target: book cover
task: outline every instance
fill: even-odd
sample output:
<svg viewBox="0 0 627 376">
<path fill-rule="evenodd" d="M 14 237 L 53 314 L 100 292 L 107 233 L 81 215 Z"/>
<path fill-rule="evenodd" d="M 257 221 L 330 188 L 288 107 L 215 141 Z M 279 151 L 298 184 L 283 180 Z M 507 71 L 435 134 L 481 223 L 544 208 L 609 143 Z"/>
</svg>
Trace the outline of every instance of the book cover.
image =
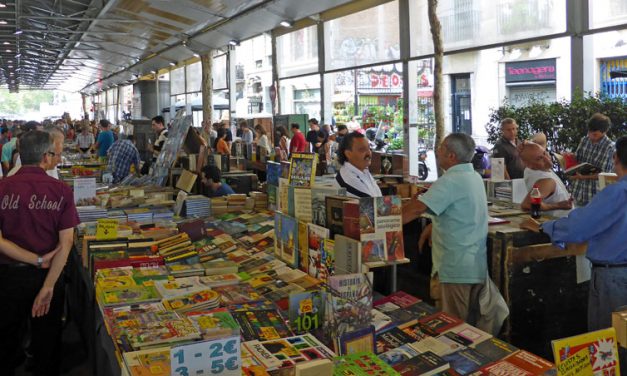
<svg viewBox="0 0 627 376">
<path fill-rule="evenodd" d="M 160 347 L 146 350 L 142 350 L 123 353 L 124 363 L 130 376 L 171 376 L 170 365 L 170 347 Z"/>
<path fill-rule="evenodd" d="M 488 358 L 492 361 L 496 361 L 504 358 L 512 354 L 518 350 L 518 348 L 512 345 L 497 338 L 493 337 L 476 345 L 475 350 L 476 350 Z"/>
<path fill-rule="evenodd" d="M 232 312 L 232 316 L 240 326 L 242 336 L 246 341 L 255 340 L 265 341 L 266 340 L 273 340 L 286 337 L 293 335 L 285 323 L 285 321 L 277 309 L 257 309 L 248 311 L 236 311 Z"/>
<path fill-rule="evenodd" d="M 373 308 L 371 311 L 372 317 L 372 324 L 374 325 L 376 333 L 382 332 L 394 326 L 392 319 L 387 315 Z"/>
<path fill-rule="evenodd" d="M 378 355 L 378 357 L 389 365 L 393 366 L 399 363 L 414 357 L 420 353 L 409 344 L 405 344 L 393 349 L 391 349 L 383 353 Z"/>
<path fill-rule="evenodd" d="M 375 352 L 375 332 L 373 325 L 342 334 L 339 338 L 338 343 L 339 344 L 337 353 L 340 355 L 345 355 L 363 352 Z"/>
<path fill-rule="evenodd" d="M 293 293 L 289 295 L 289 307 L 288 316 L 290 325 L 293 331 L 298 334 L 311 331 L 320 328 L 323 322 L 326 297 L 326 292 L 318 290 L 305 292 Z"/>
<path fill-rule="evenodd" d="M 219 294 L 212 290 L 202 290 L 163 300 L 164 307 L 170 310 L 182 312 L 186 312 L 194 310 L 210 309 L 218 307 L 220 298 Z"/>
<path fill-rule="evenodd" d="M 590 175 L 600 173 L 601 169 L 589 163 L 586 162 L 575 165 L 563 171 L 566 176 L 572 176 L 577 174 L 584 175 Z"/>
<path fill-rule="evenodd" d="M 266 190 L 268 198 L 268 210 L 275 211 L 273 210 L 278 210 L 277 202 L 278 186 L 278 182 L 277 185 L 271 184 L 266 185 Z"/>
<path fill-rule="evenodd" d="M 450 363 L 450 367 L 460 374 L 465 375 L 475 371 L 490 363 L 490 359 L 473 349 L 469 348 L 465 348 L 453 353 L 444 356 L 441 358 Z"/>
<path fill-rule="evenodd" d="M 376 354 L 380 354 L 403 345 L 415 342 L 415 338 L 410 335 L 406 333 L 398 327 L 394 327 L 384 332 L 376 334 Z"/>
<path fill-rule="evenodd" d="M 242 279 L 238 274 L 234 273 L 229 273 L 225 274 L 220 274 L 216 275 L 204 276 L 199 277 L 199 284 L 208 288 L 214 288 L 219 286 L 232 285 L 240 283 Z"/>
<path fill-rule="evenodd" d="M 335 237 L 335 274 L 342 274 L 361 273 L 361 242 L 343 235 L 337 234 Z"/>
<path fill-rule="evenodd" d="M 268 184 L 272 184 L 273 185 L 278 186 L 279 182 L 279 178 L 281 177 L 281 164 L 276 162 L 271 161 L 267 161 L 266 164 L 266 180 Z"/>
<path fill-rule="evenodd" d="M 129 327 L 124 330 L 124 334 L 134 349 L 143 349 L 152 346 L 197 339 L 200 339 L 200 333 L 188 319 L 177 315 L 176 312 L 167 311 L 161 312 L 154 312 L 142 314 L 136 319 L 143 324 L 133 327 Z"/>
<path fill-rule="evenodd" d="M 555 365 L 547 360 L 524 350 L 519 350 L 503 360 L 517 367 L 524 370 L 532 375 L 544 375 L 555 368 Z M 572 373 L 572 375 L 578 375 L 587 374 L 584 372 L 582 373 Z"/>
<path fill-rule="evenodd" d="M 375 205 L 375 231 L 385 233 L 386 257 L 388 261 L 393 261 L 405 258 L 402 228 L 402 204 L 400 196 L 384 196 L 382 197 L 376 197 L 374 201 Z"/>
<path fill-rule="evenodd" d="M 350 238 L 357 240 L 361 240 L 360 221 L 360 201 L 354 200 L 348 200 L 343 203 L 343 229 L 342 234 Z"/>
<path fill-rule="evenodd" d="M 419 353 L 430 351 L 437 355 L 441 357 L 450 354 L 463 348 L 462 346 L 456 343 L 451 345 L 451 344 L 441 340 L 440 337 L 426 337 L 418 341 L 410 344 L 409 344 L 413 349 Z"/>
<path fill-rule="evenodd" d="M 607 374 L 620 376 L 617 340 L 615 327 L 609 328 L 561 339 L 552 341 L 552 345 L 555 363 L 560 375 L 575 375 L 576 370 L 583 373 L 587 372 L 591 374 Z"/>
<path fill-rule="evenodd" d="M 194 276 L 192 277 L 188 277 L 176 278 L 165 280 L 159 280 L 154 282 L 154 285 L 157 290 L 164 299 L 171 298 L 193 292 L 202 290 L 204 287 L 198 283 L 198 277 Z"/>
<path fill-rule="evenodd" d="M 343 221 L 344 214 L 343 211 L 343 202 L 352 200 L 356 201 L 357 200 L 344 196 L 328 196 L 325 198 L 326 216 L 326 226 L 330 231 L 333 236 L 340 234 L 344 234 L 343 227 L 344 226 Z"/>
<path fill-rule="evenodd" d="M 311 200 L 312 222 L 323 227 L 327 227 L 327 222 L 326 197 L 333 196 L 346 196 L 346 188 L 338 188 L 331 186 L 315 186 L 311 188 Z"/>
<path fill-rule="evenodd" d="M 331 239 L 324 239 L 322 248 L 320 249 L 321 258 L 319 274 L 319 279 L 324 283 L 326 283 L 329 277 L 335 274 L 335 242 Z"/>
<path fill-rule="evenodd" d="M 295 218 L 285 215 L 281 215 L 281 228 L 279 242 L 282 242 L 282 255 L 279 257 L 289 265 L 293 267 L 298 267 L 298 259 L 299 253 L 297 250 L 299 230 L 298 229 L 298 222 Z"/>
<path fill-rule="evenodd" d="M 279 181 L 277 196 L 277 209 L 283 213 L 289 213 L 290 202 L 289 201 L 289 180 L 281 178 Z"/>
<path fill-rule="evenodd" d="M 218 308 L 217 309 L 195 312 L 187 312 L 185 315 L 199 331 L 204 339 L 211 339 L 240 334 L 240 327 L 226 308 Z"/>
<path fill-rule="evenodd" d="M 363 375 L 380 376 L 394 376 L 400 374 L 390 366 L 370 352 L 361 352 L 337 357 L 334 375 L 342 375 L 359 376 Z"/>
<path fill-rule="evenodd" d="M 465 339 L 469 344 L 465 345 L 474 348 L 479 344 L 493 337 L 492 335 L 481 330 L 464 322 L 450 329 L 447 332 L 453 333 Z"/>
<path fill-rule="evenodd" d="M 423 331 L 420 324 L 414 320 L 410 322 L 398 325 L 398 328 L 404 332 L 409 335 L 416 341 L 429 337 L 429 335 Z"/>
<path fill-rule="evenodd" d="M 410 376 L 419 375 L 428 376 L 435 375 L 450 368 L 450 364 L 432 352 L 428 351 L 401 362 L 392 367 L 403 376 Z"/>
<path fill-rule="evenodd" d="M 301 271 L 307 272 L 308 270 L 309 259 L 308 232 L 308 225 L 306 222 L 298 221 L 298 259 L 299 261 L 298 266 Z"/>
<path fill-rule="evenodd" d="M 319 279 L 322 266 L 321 264 L 322 260 L 322 250 L 325 239 L 329 238 L 330 234 L 329 230 L 323 227 L 310 223 L 308 225 L 308 272 L 310 276 Z"/>
<path fill-rule="evenodd" d="M 463 321 L 456 317 L 450 315 L 444 312 L 439 312 L 429 316 L 427 316 L 419 320 L 422 326 L 423 330 L 433 336 L 436 336 L 443 333 L 456 326 L 461 324 Z"/>
<path fill-rule="evenodd" d="M 139 285 L 137 286 L 131 286 L 123 288 L 105 289 L 101 289 L 99 296 L 101 302 L 104 307 L 108 307 L 133 304 L 155 302 L 161 299 L 159 292 L 152 286 Z"/>
<path fill-rule="evenodd" d="M 294 217 L 299 220 L 306 222 L 312 222 L 312 190 L 309 188 L 303 188 L 295 187 L 293 191 L 294 203 Z"/>
<path fill-rule="evenodd" d="M 329 359 L 333 358 L 335 354 L 313 336 L 309 334 L 302 334 L 304 335 L 291 336 L 274 340 L 264 341 L 260 341 L 256 340 L 245 342 L 244 345 L 251 354 L 264 366 L 270 371 L 282 368 L 286 368 L 292 370 L 298 364 L 321 359 Z"/>
<path fill-rule="evenodd" d="M 290 165 L 288 179 L 290 186 L 307 187 L 311 187 L 315 180 L 317 161 L 318 163 L 318 154 L 308 153 L 292 153 L 290 161 Z"/>
</svg>

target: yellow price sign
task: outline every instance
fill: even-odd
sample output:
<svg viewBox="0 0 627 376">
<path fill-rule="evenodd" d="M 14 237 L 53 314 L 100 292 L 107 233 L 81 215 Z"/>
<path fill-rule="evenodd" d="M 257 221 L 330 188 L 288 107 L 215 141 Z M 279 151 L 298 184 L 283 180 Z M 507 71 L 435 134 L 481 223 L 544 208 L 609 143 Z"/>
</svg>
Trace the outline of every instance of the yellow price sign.
<svg viewBox="0 0 627 376">
<path fill-rule="evenodd" d="M 310 313 L 313 312 L 313 306 L 312 299 L 305 299 L 300 302 L 300 308 L 299 312 L 302 314 Z"/>
<path fill-rule="evenodd" d="M 96 240 L 108 240 L 117 239 L 118 219 L 98 219 L 97 223 L 96 236 Z"/>
</svg>

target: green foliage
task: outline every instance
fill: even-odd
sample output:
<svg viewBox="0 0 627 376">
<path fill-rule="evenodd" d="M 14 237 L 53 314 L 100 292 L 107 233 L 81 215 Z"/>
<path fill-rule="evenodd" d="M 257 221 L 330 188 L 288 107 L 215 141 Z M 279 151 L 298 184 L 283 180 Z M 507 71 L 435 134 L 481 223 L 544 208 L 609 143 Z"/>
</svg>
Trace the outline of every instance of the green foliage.
<svg viewBox="0 0 627 376">
<path fill-rule="evenodd" d="M 587 121 L 594 113 L 599 112 L 609 116 L 612 121 L 613 125 L 607 135 L 614 140 L 619 136 L 627 134 L 627 110 L 624 99 L 618 98 L 612 98 L 602 95 L 583 94 L 579 92 L 574 94 L 571 101 L 562 100 L 557 102 L 545 103 L 538 101 L 532 101 L 525 107 L 514 107 L 507 103 L 496 109 L 492 109 L 486 128 L 489 135 L 488 142 L 495 143 L 500 135 L 500 121 L 505 118 L 514 118 L 519 125 L 519 138 L 528 139 L 538 132 L 543 132 L 547 137 L 548 141 L 555 151 L 575 150 L 581 140 L 587 133 Z"/>
<path fill-rule="evenodd" d="M 52 104 L 54 97 L 53 91 L 45 90 L 23 90 L 18 93 L 9 93 L 9 91 L 5 89 L 0 89 L 0 117 L 3 115 L 19 115 L 26 112 L 39 111 L 41 102 L 42 103 Z"/>
</svg>

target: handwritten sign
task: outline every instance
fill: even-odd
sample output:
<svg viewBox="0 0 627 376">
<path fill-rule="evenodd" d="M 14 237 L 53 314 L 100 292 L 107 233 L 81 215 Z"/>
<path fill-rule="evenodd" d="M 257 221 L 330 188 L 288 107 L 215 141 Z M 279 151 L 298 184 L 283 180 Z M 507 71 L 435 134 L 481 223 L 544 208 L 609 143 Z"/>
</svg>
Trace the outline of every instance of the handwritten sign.
<svg viewBox="0 0 627 376">
<path fill-rule="evenodd" d="M 110 240 L 117 238 L 118 219 L 98 219 L 97 221 L 96 236 L 96 240 Z"/>
<path fill-rule="evenodd" d="M 209 375 L 241 376 L 241 359 L 240 336 L 232 336 L 205 342 L 197 342 L 172 348 L 170 353 L 171 371 L 171 375 L 176 376 Z"/>
<path fill-rule="evenodd" d="M 96 178 L 78 178 L 74 180 L 74 203 L 78 205 L 94 205 L 90 201 L 96 197 Z"/>
</svg>

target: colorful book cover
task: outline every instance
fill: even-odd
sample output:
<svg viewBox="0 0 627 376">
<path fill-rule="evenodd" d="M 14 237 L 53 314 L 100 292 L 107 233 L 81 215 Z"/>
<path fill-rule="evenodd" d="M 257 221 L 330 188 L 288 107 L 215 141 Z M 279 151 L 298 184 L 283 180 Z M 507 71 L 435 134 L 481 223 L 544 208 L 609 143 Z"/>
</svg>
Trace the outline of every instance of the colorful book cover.
<svg viewBox="0 0 627 376">
<path fill-rule="evenodd" d="M 311 153 L 293 153 L 290 160 L 290 166 L 288 178 L 290 186 L 305 187 L 311 187 L 315 180 L 318 155 Z"/>
<path fill-rule="evenodd" d="M 308 225 L 308 271 L 309 275 L 320 280 L 320 272 L 322 268 L 322 251 L 324 240 L 329 238 L 330 234 L 329 230 L 320 226 L 310 223 Z"/>
<path fill-rule="evenodd" d="M 453 353 L 444 356 L 441 358 L 450 363 L 450 368 L 454 369 L 458 374 L 465 375 L 471 373 L 490 363 L 490 359 L 473 349 L 469 348 L 465 348 Z"/>
<path fill-rule="evenodd" d="M 277 205 L 278 183 L 277 184 L 277 185 L 272 184 L 268 184 L 266 189 L 268 198 L 268 210 L 273 210 L 273 211 L 278 209 Z"/>
<path fill-rule="evenodd" d="M 301 221 L 308 222 L 312 222 L 312 199 L 311 192 L 312 192 L 310 188 L 305 188 L 295 187 L 293 191 L 294 203 L 294 217 Z"/>
<path fill-rule="evenodd" d="M 383 353 L 378 355 L 378 357 L 389 365 L 392 366 L 399 363 L 414 357 L 420 353 L 409 344 L 405 344 L 393 349 L 391 349 Z"/>
<path fill-rule="evenodd" d="M 355 376 L 367 375 L 374 376 L 395 376 L 400 374 L 387 364 L 376 356 L 370 352 L 362 352 L 353 354 L 337 357 L 335 366 L 334 375 L 339 376 L 346 376 L 344 375 Z"/>
<path fill-rule="evenodd" d="M 409 313 L 416 319 L 418 319 L 438 313 L 439 311 L 437 308 L 425 302 L 422 301 L 400 308 L 404 311 Z"/>
<path fill-rule="evenodd" d="M 240 334 L 240 327 L 226 308 L 217 308 L 217 309 L 195 312 L 189 312 L 185 314 L 186 316 L 199 331 L 204 339 L 210 339 Z"/>
<path fill-rule="evenodd" d="M 401 374 L 409 376 L 414 375 L 420 375 L 427 376 L 434 375 L 447 370 L 451 367 L 446 361 L 432 352 L 428 351 L 394 365 L 393 368 Z"/>
<path fill-rule="evenodd" d="M 159 348 L 152 348 L 152 349 L 127 352 L 123 354 L 124 362 L 130 376 L 171 376 L 170 365 L 170 347 L 161 347 Z"/>
<path fill-rule="evenodd" d="M 326 197 L 333 196 L 346 196 L 346 188 L 338 188 L 330 186 L 315 186 L 311 188 L 311 221 L 315 224 L 319 225 L 323 227 L 327 227 Z"/>
<path fill-rule="evenodd" d="M 234 273 L 228 273 L 226 274 L 220 274 L 216 275 L 204 276 L 199 277 L 199 283 L 204 286 L 210 288 L 214 288 L 220 286 L 231 285 L 240 283 L 242 279 L 238 274 Z"/>
<path fill-rule="evenodd" d="M 343 229 L 342 233 L 343 235 L 356 240 L 361 240 L 360 221 L 360 201 L 354 200 L 348 200 L 343 202 L 343 207 L 342 211 L 343 215 Z"/>
<path fill-rule="evenodd" d="M 326 295 L 325 291 L 316 290 L 312 291 L 297 293 L 293 293 L 289 295 L 289 307 L 288 316 L 290 325 L 293 331 L 298 334 L 318 329 L 322 325 L 324 314 Z"/>
<path fill-rule="evenodd" d="M 441 357 L 450 354 L 463 348 L 462 346 L 456 343 L 452 344 L 446 342 L 441 340 L 441 337 L 426 337 L 418 341 L 410 344 L 409 344 L 413 349 L 419 353 L 430 351 Z"/>
<path fill-rule="evenodd" d="M 321 359 L 331 359 L 335 355 L 332 351 L 310 334 L 305 334 L 296 336 L 266 341 L 260 341 L 256 340 L 245 342 L 244 345 L 249 352 L 264 366 L 270 371 L 282 368 L 290 369 L 299 364 Z"/>
<path fill-rule="evenodd" d="M 278 186 L 279 182 L 279 178 L 281 177 L 281 164 L 276 162 L 271 161 L 267 161 L 266 164 L 266 180 L 268 184 L 272 184 L 276 186 Z"/>
<path fill-rule="evenodd" d="M 381 312 L 376 309 L 371 309 L 372 317 L 372 322 L 375 327 L 375 331 L 378 333 L 386 330 L 394 326 L 392 319 L 386 314 Z"/>
<path fill-rule="evenodd" d="M 338 343 L 339 344 L 337 353 L 340 355 L 345 355 L 363 352 L 375 352 L 375 330 L 373 325 L 366 327 L 342 334 L 339 338 Z"/>
<path fill-rule="evenodd" d="M 440 312 L 423 318 L 418 321 L 422 324 L 423 330 L 427 333 L 433 336 L 436 336 L 445 332 L 454 327 L 464 322 L 460 319 L 450 315 L 444 312 Z"/>
<path fill-rule="evenodd" d="M 297 246 L 299 243 L 298 221 L 294 218 L 285 215 L 281 215 L 281 227 L 279 240 L 282 244 L 282 250 L 281 259 L 294 268 L 298 265 L 298 258 L 299 254 L 297 250 Z"/>
<path fill-rule="evenodd" d="M 423 331 L 419 323 L 417 322 L 413 322 L 414 320 L 411 322 L 399 325 L 398 328 L 402 330 L 404 332 L 412 337 L 416 341 L 418 341 L 425 338 L 429 336 L 428 334 Z"/>
<path fill-rule="evenodd" d="M 319 279 L 324 283 L 326 283 L 329 277 L 335 274 L 335 242 L 331 239 L 324 239 L 323 246 L 320 251 L 321 255 L 321 258 L 319 274 Z"/>
<path fill-rule="evenodd" d="M 618 356 L 617 338 L 615 328 L 609 328 L 562 339 L 552 341 L 552 345 L 555 362 L 559 375 L 574 375 L 578 374 L 611 375 L 620 376 L 620 370 Z M 577 374 L 575 371 L 582 372 Z"/>
<path fill-rule="evenodd" d="M 555 366 L 550 362 L 538 356 L 523 350 L 519 350 L 506 358 L 491 364 L 483 366 L 476 374 L 489 375 L 493 374 L 496 372 L 515 372 L 511 374 L 527 375 L 531 376 L 550 375 L 561 374 L 555 370 Z M 566 373 L 569 375 L 594 375 L 590 372 L 587 372 L 580 368 L 578 372 L 572 373 Z"/>
<path fill-rule="evenodd" d="M 396 348 L 405 344 L 412 343 L 416 341 L 413 337 L 396 327 L 395 327 L 381 333 L 376 334 L 376 353 L 379 354 L 389 351 L 391 349 Z"/>
<path fill-rule="evenodd" d="M 476 350 L 491 360 L 496 361 L 504 358 L 512 354 L 518 350 L 518 348 L 512 345 L 497 338 L 493 337 L 476 345 L 475 350 Z"/>
<path fill-rule="evenodd" d="M 255 340 L 265 341 L 266 340 L 273 340 L 286 337 L 293 335 L 285 323 L 285 321 L 279 312 L 275 309 L 260 310 L 244 311 L 238 311 L 232 312 L 233 317 L 240 326 L 242 336 L 246 341 Z"/>
<path fill-rule="evenodd" d="M 188 293 L 202 290 L 204 288 L 198 281 L 197 275 L 192 277 L 188 277 L 176 278 L 165 280 L 159 280 L 154 282 L 154 285 L 164 299 L 183 295 Z"/>
<path fill-rule="evenodd" d="M 370 326 L 372 322 L 371 309 L 372 311 L 372 273 L 358 273 L 352 274 L 330 276 L 328 280 L 328 297 L 326 309 L 326 327 L 330 330 L 326 333 L 333 338 L 337 338 L 344 333 L 354 330 Z"/>
<path fill-rule="evenodd" d="M 184 312 L 202 308 L 216 308 L 219 304 L 220 295 L 216 291 L 210 290 L 201 290 L 176 297 L 168 299 L 164 299 L 163 303 L 166 308 L 171 310 Z"/>
<path fill-rule="evenodd" d="M 404 292 L 405 291 L 397 291 L 385 297 L 374 302 L 375 306 L 388 302 L 392 302 L 401 308 L 405 308 L 421 301 L 420 299 Z"/>
<path fill-rule="evenodd" d="M 154 302 L 159 301 L 161 297 L 158 291 L 152 286 L 147 286 L 142 285 L 138 286 L 133 286 L 122 288 L 106 289 L 101 289 L 100 295 L 100 300 L 105 307 Z"/>
<path fill-rule="evenodd" d="M 343 203 L 346 201 L 355 201 L 357 200 L 344 196 L 328 196 L 325 198 L 326 216 L 326 226 L 330 231 L 333 236 L 340 234 L 344 234 L 343 225 L 344 227 L 343 217 L 344 219 L 344 214 Z"/>
<path fill-rule="evenodd" d="M 448 332 L 456 334 L 461 337 L 465 339 L 469 343 L 467 346 L 475 348 L 479 343 L 483 342 L 492 337 L 492 335 L 481 330 L 464 322 L 459 325 L 454 327 L 447 331 Z"/>
</svg>

